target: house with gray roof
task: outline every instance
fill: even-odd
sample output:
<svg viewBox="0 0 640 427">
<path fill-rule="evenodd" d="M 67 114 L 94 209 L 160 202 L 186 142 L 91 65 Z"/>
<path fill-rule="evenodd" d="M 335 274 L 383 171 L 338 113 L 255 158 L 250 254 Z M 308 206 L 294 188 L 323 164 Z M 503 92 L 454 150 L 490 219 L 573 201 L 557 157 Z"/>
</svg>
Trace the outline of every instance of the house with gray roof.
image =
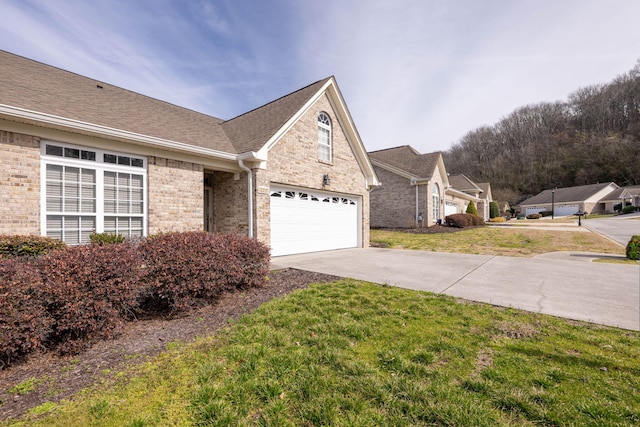
<svg viewBox="0 0 640 427">
<path fill-rule="evenodd" d="M 463 174 L 449 176 L 450 187 L 445 190 L 445 215 L 456 213 L 466 212 L 467 207 L 472 200 L 480 216 L 486 221 L 490 219 L 489 205 L 492 200 L 491 188 L 490 183 L 476 183 Z"/>
<path fill-rule="evenodd" d="M 519 212 L 526 215 L 537 213 L 544 211 L 553 211 L 555 216 L 564 216 L 573 215 L 578 212 L 593 213 L 600 213 L 604 212 L 604 207 L 600 200 L 613 191 L 619 188 L 617 184 L 610 182 L 587 185 L 544 190 L 535 196 L 525 200 L 519 204 Z"/>
<path fill-rule="evenodd" d="M 613 213 L 620 210 L 626 206 L 633 206 L 640 209 L 640 185 L 636 186 L 632 186 L 620 187 L 603 197 L 599 202 L 601 206 L 601 211 L 605 213 Z"/>
<path fill-rule="evenodd" d="M 164 231 L 202 230 L 250 235 L 272 246 L 272 256 L 369 245 L 369 191 L 380 184 L 334 76 L 326 78 L 227 121 L 216 118 L 0 50 L 0 199 L 0 234 L 25 234 L 50 236 L 74 245 L 86 242 L 92 232 L 118 233 L 127 236 L 144 236 Z"/>
<path fill-rule="evenodd" d="M 382 185 L 371 190 L 371 227 L 406 228 L 434 225 L 444 217 L 444 189 L 450 186 L 441 152 L 422 154 L 409 145 L 406 145 L 387 149 L 369 152 L 369 156 L 375 171 Z"/>
<path fill-rule="evenodd" d="M 477 184 L 464 175 L 448 176 L 441 152 L 422 154 L 409 145 L 368 152 L 375 171 L 381 182 L 380 186 L 373 189 L 370 196 L 371 204 L 371 226 L 375 228 L 402 228 L 425 227 L 435 225 L 447 215 L 466 212 L 467 207 L 472 200 L 478 208 L 478 214 L 489 220 L 489 205 L 491 194 L 489 183 Z"/>
</svg>

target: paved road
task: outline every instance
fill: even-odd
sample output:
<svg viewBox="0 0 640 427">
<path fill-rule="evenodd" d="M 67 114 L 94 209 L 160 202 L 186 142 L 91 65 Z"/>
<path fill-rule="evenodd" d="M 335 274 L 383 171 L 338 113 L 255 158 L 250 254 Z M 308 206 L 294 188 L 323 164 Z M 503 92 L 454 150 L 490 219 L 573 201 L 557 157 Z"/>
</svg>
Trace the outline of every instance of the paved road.
<svg viewBox="0 0 640 427">
<path fill-rule="evenodd" d="M 591 220 L 587 219 L 582 222 L 583 226 L 593 231 L 603 235 L 625 246 L 633 235 L 640 235 L 640 213 L 633 213 L 635 214 L 630 214 L 608 218 L 594 219 Z"/>
<path fill-rule="evenodd" d="M 635 330 L 640 330 L 640 266 L 590 262 L 596 255 L 583 253 L 552 253 L 530 258 L 456 254 L 376 248 L 362 248 L 277 257 L 272 259 L 272 269 L 278 269 L 287 267 L 326 273 L 417 290 L 429 291 L 481 302 Z"/>
</svg>

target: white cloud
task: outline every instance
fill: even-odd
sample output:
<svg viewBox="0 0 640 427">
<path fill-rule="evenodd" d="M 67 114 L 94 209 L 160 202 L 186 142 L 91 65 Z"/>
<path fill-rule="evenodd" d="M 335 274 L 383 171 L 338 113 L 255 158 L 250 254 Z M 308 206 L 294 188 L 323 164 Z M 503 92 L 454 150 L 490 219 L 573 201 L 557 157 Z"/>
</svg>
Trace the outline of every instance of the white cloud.
<svg viewBox="0 0 640 427">
<path fill-rule="evenodd" d="M 226 0 L 200 0 L 186 3 L 176 0 L 97 0 L 90 2 L 62 0 L 3 0 L 2 9 L 0 48 L 177 104 L 227 119 L 332 74 L 336 76 L 367 149 L 373 150 L 409 143 L 422 152 L 444 150 L 474 127 L 494 123 L 522 104 L 561 100 L 580 87 L 608 81 L 632 68 L 638 57 L 640 3 L 623 0 L 520 0 L 452 1 L 428 0 L 368 0 L 325 0 L 321 2 Z"/>
</svg>

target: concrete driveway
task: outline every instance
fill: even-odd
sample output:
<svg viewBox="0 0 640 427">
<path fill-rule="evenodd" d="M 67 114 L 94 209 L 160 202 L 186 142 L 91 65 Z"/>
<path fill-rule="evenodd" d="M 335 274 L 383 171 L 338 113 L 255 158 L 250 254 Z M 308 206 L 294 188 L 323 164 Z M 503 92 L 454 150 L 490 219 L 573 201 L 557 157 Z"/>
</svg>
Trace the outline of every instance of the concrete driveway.
<svg viewBox="0 0 640 427">
<path fill-rule="evenodd" d="M 582 224 L 590 230 L 607 237 L 616 242 L 626 246 L 633 235 L 640 235 L 640 213 L 634 213 L 607 218 L 596 219 L 588 220 L 590 219 L 583 220 Z"/>
<path fill-rule="evenodd" d="M 634 330 L 640 330 L 640 266 L 604 263 L 593 263 L 594 254 L 561 252 L 546 254 L 533 258 L 456 254 L 376 248 L 361 248 L 277 257 L 272 259 L 272 269 L 293 268 L 325 273 L 411 289 L 434 292 L 475 301 Z"/>
</svg>

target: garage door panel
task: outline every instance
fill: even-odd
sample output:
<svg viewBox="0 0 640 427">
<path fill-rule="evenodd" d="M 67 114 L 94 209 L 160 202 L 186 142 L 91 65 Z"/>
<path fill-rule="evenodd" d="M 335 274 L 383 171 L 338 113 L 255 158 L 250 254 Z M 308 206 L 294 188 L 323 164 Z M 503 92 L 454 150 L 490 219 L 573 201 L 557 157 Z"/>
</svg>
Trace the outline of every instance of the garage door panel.
<svg viewBox="0 0 640 427">
<path fill-rule="evenodd" d="M 276 187 L 271 190 L 271 243 L 273 256 L 354 247 L 358 247 L 358 208 L 356 199 L 323 192 L 308 192 Z"/>
</svg>

